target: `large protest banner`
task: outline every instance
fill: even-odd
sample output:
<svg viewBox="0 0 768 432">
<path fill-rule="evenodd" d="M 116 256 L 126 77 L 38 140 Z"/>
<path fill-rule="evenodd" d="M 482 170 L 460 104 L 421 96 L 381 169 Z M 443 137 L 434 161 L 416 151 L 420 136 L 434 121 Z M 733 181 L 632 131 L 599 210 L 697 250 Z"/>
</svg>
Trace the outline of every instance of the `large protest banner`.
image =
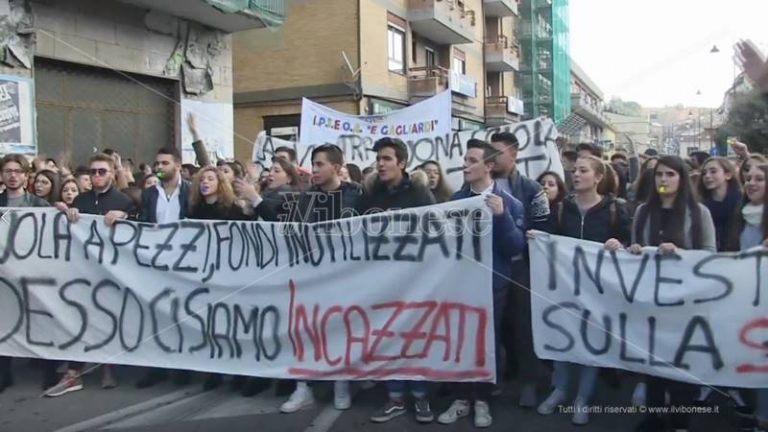
<svg viewBox="0 0 768 432">
<path fill-rule="evenodd" d="M 600 244 L 540 233 L 530 244 L 532 274 L 540 276 L 532 278 L 532 313 L 535 349 L 540 358 L 622 369 L 699 384 L 759 388 L 768 388 L 768 259 L 768 249 L 762 248 L 734 254 L 713 254 L 701 251 L 681 251 L 673 255 L 658 255 L 655 248 L 646 248 L 642 255 L 634 255 L 624 251 L 606 252 Z"/>
<path fill-rule="evenodd" d="M 0 225 L 0 355 L 149 366 L 255 376 L 306 379 L 421 379 L 441 381 L 491 381 L 495 379 L 491 282 L 492 246 L 490 215 L 481 198 L 476 198 L 440 205 L 314 224 L 188 220 L 159 226 L 122 221 L 109 230 L 101 217 L 84 215 L 77 224 L 69 224 L 63 214 L 48 210 L 10 210 Z"/>
<path fill-rule="evenodd" d="M 480 130 L 455 132 L 450 129 L 451 98 L 447 91 L 422 102 L 403 109 L 376 116 L 355 116 L 339 112 L 305 99 L 302 106 L 300 138 L 298 143 L 270 137 L 263 133 L 258 136 L 253 149 L 252 160 L 270 167 L 275 148 L 287 146 L 296 149 L 300 165 L 311 169 L 311 151 L 317 146 L 328 143 L 339 145 L 344 152 L 348 163 L 354 163 L 362 168 L 375 164 L 375 154 L 372 150 L 373 144 L 377 139 L 388 136 L 402 139 L 409 147 L 409 170 L 429 160 L 439 161 L 447 173 L 447 180 L 454 189 L 458 189 L 463 183 L 462 167 L 467 141 L 473 138 L 489 141 L 494 133 L 502 131 L 514 133 L 519 141 L 518 167 L 523 174 L 533 179 L 545 171 L 551 170 L 563 175 L 563 168 L 555 141 L 558 136 L 554 123 L 549 119 L 544 118 Z"/>
</svg>

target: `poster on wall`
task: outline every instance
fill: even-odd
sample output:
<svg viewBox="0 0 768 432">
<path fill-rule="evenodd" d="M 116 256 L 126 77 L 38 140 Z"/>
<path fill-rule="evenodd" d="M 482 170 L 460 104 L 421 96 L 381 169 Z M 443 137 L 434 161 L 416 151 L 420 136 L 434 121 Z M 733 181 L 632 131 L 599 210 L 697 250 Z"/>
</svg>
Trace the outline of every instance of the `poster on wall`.
<svg viewBox="0 0 768 432">
<path fill-rule="evenodd" d="M 198 134 L 205 143 L 211 162 L 215 162 L 219 160 L 230 160 L 234 158 L 233 119 L 233 105 L 224 103 L 213 103 L 190 100 L 181 100 L 182 122 L 181 135 L 182 143 L 182 155 L 183 163 L 195 163 L 196 159 L 192 144 L 194 140 L 188 126 L 187 120 L 190 113 L 194 115 Z"/>
<path fill-rule="evenodd" d="M 37 151 L 35 132 L 33 83 L 31 79 L 5 75 L 0 75 L 0 155 L 11 153 L 18 153 L 28 155 L 36 155 Z"/>
</svg>

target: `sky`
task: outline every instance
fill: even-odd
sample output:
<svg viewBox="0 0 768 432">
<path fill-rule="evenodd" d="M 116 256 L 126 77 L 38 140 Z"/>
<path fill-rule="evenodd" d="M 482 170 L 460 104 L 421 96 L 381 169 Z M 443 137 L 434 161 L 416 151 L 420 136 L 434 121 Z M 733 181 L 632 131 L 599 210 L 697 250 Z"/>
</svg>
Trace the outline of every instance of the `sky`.
<svg viewBox="0 0 768 432">
<path fill-rule="evenodd" d="M 740 39 L 751 39 L 766 52 L 768 48 L 768 0 L 569 0 L 571 56 L 603 92 L 606 101 L 615 96 L 638 102 L 645 107 L 661 107 L 679 104 L 701 107 L 720 107 L 724 93 L 731 85 L 735 76 L 740 70 L 734 67 L 733 45 Z M 715 54 L 709 53 L 715 44 L 721 52 Z"/>
</svg>

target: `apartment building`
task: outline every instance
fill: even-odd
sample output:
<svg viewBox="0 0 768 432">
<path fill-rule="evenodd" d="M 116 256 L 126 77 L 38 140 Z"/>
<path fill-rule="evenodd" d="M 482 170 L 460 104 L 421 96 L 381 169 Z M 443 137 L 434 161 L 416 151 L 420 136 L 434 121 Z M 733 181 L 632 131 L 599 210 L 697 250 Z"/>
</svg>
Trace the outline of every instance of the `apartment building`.
<svg viewBox="0 0 768 432">
<path fill-rule="evenodd" d="M 260 0 L 245 6 L 231 5 L 226 12 L 214 7 L 214 3 L 195 0 L 154 1 L 150 0 L 44 0 L 17 1 L 0 0 L 0 9 L 11 12 L 3 28 L 11 33 L 0 44 L 3 53 L 10 53 L 0 59 L 0 92 L 15 95 L 9 108 L 16 119 L 7 127 L 11 131 L 0 146 L 0 154 L 15 152 L 31 155 L 44 154 L 53 158 L 67 152 L 75 162 L 82 163 L 97 149 L 111 148 L 137 161 L 147 161 L 161 146 L 174 145 L 181 148 L 189 162 L 194 161 L 194 151 L 185 152 L 181 137 L 185 128 L 181 114 L 182 106 L 193 106 L 204 110 L 212 117 L 232 117 L 233 107 L 231 32 L 280 25 L 283 9 L 283 0 Z M 232 134 L 227 130 L 220 133 L 223 138 L 222 151 L 232 153 Z M 214 2 L 218 7 L 227 2 Z"/>
<path fill-rule="evenodd" d="M 517 36 L 522 48 L 521 90 L 524 102 L 526 118 L 533 118 L 543 116 L 550 117 L 558 124 L 570 114 L 571 107 L 568 11 L 568 0 L 520 0 L 520 21 L 517 27 Z"/>
<path fill-rule="evenodd" d="M 606 151 L 610 151 L 615 143 L 613 139 L 606 137 L 606 130 L 616 131 L 604 113 L 604 94 L 595 83 L 577 63 L 571 60 L 571 105 L 573 122 L 576 126 L 568 134 L 570 143 L 595 143 L 599 145 Z"/>
<path fill-rule="evenodd" d="M 483 128 L 486 124 L 500 124 L 519 120 L 523 113 L 515 76 L 519 66 L 519 46 L 513 34 L 519 6 L 516 0 L 304 0 L 290 3 L 284 27 L 266 37 L 263 32 L 241 32 L 234 36 L 234 61 L 236 157 L 249 158 L 254 137 L 261 131 L 286 139 L 296 139 L 300 121 L 301 97 L 307 97 L 338 110 L 353 114 L 380 114 L 407 106 L 449 89 L 452 93 L 452 128 L 458 130 Z"/>
</svg>

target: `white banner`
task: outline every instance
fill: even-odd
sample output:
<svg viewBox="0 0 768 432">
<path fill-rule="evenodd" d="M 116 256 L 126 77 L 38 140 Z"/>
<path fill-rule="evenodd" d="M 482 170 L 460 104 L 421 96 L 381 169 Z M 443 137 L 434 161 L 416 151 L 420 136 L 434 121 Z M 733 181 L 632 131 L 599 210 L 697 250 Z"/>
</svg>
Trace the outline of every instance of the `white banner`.
<svg viewBox="0 0 768 432">
<path fill-rule="evenodd" d="M 544 118 L 475 131 L 451 132 L 449 116 L 446 131 L 441 120 L 435 122 L 440 125 L 433 133 L 415 136 L 393 135 L 403 139 L 409 147 L 409 170 L 431 159 L 440 162 L 447 175 L 447 181 L 456 190 L 463 184 L 462 166 L 467 141 L 474 137 L 488 142 L 494 133 L 502 131 L 514 133 L 519 140 L 518 167 L 523 174 L 535 180 L 544 171 L 554 171 L 563 176 L 563 168 L 555 141 L 558 135 L 554 123 L 549 119 Z M 311 152 L 316 146 L 328 143 L 338 144 L 344 152 L 348 163 L 354 163 L 362 168 L 375 164 L 375 154 L 372 150 L 373 143 L 382 136 L 382 128 L 376 124 L 375 134 L 369 133 L 367 122 L 371 117 L 365 116 L 359 117 L 338 112 L 304 99 L 300 143 L 269 137 L 263 132 L 258 135 L 253 148 L 252 160 L 266 167 L 270 167 L 275 148 L 288 145 L 296 150 L 300 165 L 311 170 Z M 383 115 L 372 117 L 382 124 L 395 124 L 403 118 L 414 124 L 425 124 L 435 117 L 434 100 L 441 94 L 419 104 Z M 322 126 L 313 125 L 317 121 L 318 112 L 327 117 Z M 450 97 L 447 101 L 440 100 L 450 108 Z M 423 103 L 427 108 L 422 111 Z M 334 127 L 325 127 L 331 123 Z M 402 114 L 407 110 L 407 116 Z"/>
<path fill-rule="evenodd" d="M 622 251 L 614 253 L 604 251 L 601 244 L 540 233 L 530 244 L 532 274 L 541 276 L 532 278 L 532 318 L 536 353 L 540 358 L 622 369 L 698 384 L 758 388 L 768 388 L 768 267 L 764 258 L 768 257 L 768 249 L 763 248 L 736 254 L 713 254 L 701 251 L 681 251 L 676 255 L 659 255 L 654 248 L 648 248 L 639 256 Z"/>
<path fill-rule="evenodd" d="M 121 221 L 110 230 L 99 216 L 84 216 L 77 224 L 68 224 L 63 214 L 48 210 L 12 210 L 5 214 L 0 233 L 0 355 L 136 365 L 268 377 L 318 380 L 333 379 L 422 379 L 434 381 L 493 381 L 495 377 L 492 294 L 490 215 L 480 197 L 441 205 L 315 224 L 268 223 L 243 221 L 185 221 L 157 226 Z"/>
</svg>

